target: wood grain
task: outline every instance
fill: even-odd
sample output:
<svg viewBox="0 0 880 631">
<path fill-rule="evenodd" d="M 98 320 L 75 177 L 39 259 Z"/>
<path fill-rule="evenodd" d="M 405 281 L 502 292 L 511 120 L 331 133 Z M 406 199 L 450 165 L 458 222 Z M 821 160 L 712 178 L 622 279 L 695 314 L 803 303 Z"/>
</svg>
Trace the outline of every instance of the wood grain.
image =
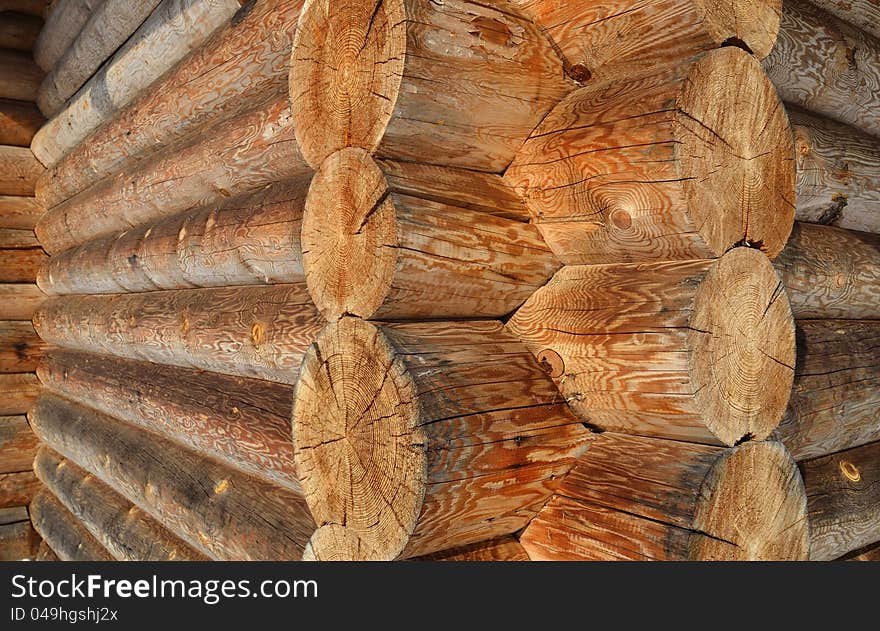
<svg viewBox="0 0 880 631">
<path fill-rule="evenodd" d="M 414 559 L 420 561 L 436 561 L 497 562 L 530 561 L 528 555 L 523 547 L 515 537 L 510 536 L 483 543 L 474 544 L 461 548 L 457 548 Z"/>
<path fill-rule="evenodd" d="M 0 509 L 0 561 L 20 561 L 34 558 L 41 541 L 39 536 L 33 529 L 26 507 L 16 507 L 14 508 Z"/>
<path fill-rule="evenodd" d="M 33 196 L 36 180 L 44 170 L 29 148 L 23 147 L 0 145 L 0 195 L 11 196 Z"/>
<path fill-rule="evenodd" d="M 0 227 L 5 228 L 28 229 L 33 229 L 37 221 L 43 212 L 43 208 L 36 202 L 35 198 L 27 196 L 14 196 L 0 195 Z"/>
<path fill-rule="evenodd" d="M 0 474 L 14 473 L 31 470 L 38 445 L 38 440 L 29 427 L 26 417 L 22 416 L 0 416 Z"/>
<path fill-rule="evenodd" d="M 880 4 L 875 0 L 811 0 L 811 3 L 870 34 L 880 39 Z"/>
<path fill-rule="evenodd" d="M 61 503 L 56 497 L 46 490 L 42 490 L 34 497 L 29 509 L 35 529 L 62 561 L 110 561 L 114 560 L 110 554 Z"/>
<path fill-rule="evenodd" d="M 41 389 L 41 385 L 35 374 L 28 373 L 20 374 L 0 374 L 0 416 L 21 415 L 27 413 L 37 397 Z"/>
<path fill-rule="evenodd" d="M 38 90 L 43 78 L 43 73 L 33 61 L 30 54 L 25 52 L 5 49 L 0 49 L 0 98 L 31 102 L 36 100 Z"/>
<path fill-rule="evenodd" d="M 39 561 L 56 562 L 60 560 L 54 552 L 45 541 L 41 541 L 34 560 Z"/>
<path fill-rule="evenodd" d="M 24 147 L 29 147 L 33 137 L 45 121 L 38 109 L 31 103 L 7 99 L 0 99 L 0 145 L 6 145 Z"/>
<path fill-rule="evenodd" d="M 42 486 L 36 478 L 31 470 L 12 473 L 6 473 L 0 474 L 0 509 L 28 505 L 35 494 Z"/>
<path fill-rule="evenodd" d="M 33 54 L 36 62 L 46 73 L 52 69 L 75 40 L 95 9 L 101 4 L 102 0 L 54 0 L 46 17 L 45 25 L 41 31 L 33 48 Z"/>
<path fill-rule="evenodd" d="M 0 283 L 33 283 L 36 278 L 41 267 L 48 259 L 44 251 L 39 248 L 22 250 L 0 250 Z"/>
<path fill-rule="evenodd" d="M 0 284 L 0 320 L 7 320 L 30 321 L 35 311 L 45 299 L 44 295 L 35 284 Z"/>
<path fill-rule="evenodd" d="M 36 368 L 40 358 L 46 346 L 37 335 L 31 322 L 0 321 L 0 373 L 20 373 L 33 372 Z"/>
<path fill-rule="evenodd" d="M 0 11 L 0 48 L 22 51 L 28 53 L 32 50 L 43 24 L 42 18 L 30 15 L 4 11 Z"/>
<path fill-rule="evenodd" d="M 44 17 L 52 0 L 0 0 L 0 11 L 11 11 L 40 17 Z"/>
</svg>

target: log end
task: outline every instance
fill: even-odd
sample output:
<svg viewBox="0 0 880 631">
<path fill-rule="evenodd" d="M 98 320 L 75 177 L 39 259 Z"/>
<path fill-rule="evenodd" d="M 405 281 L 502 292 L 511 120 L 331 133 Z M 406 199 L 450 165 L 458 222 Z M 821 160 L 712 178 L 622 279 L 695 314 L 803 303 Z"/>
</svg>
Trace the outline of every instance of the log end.
<svg viewBox="0 0 880 631">
<path fill-rule="evenodd" d="M 779 31 L 782 0 L 749 0 L 733 2 L 726 0 L 698 0 L 697 4 L 701 5 L 705 18 L 704 24 L 713 40 L 720 43 L 745 48 L 752 52 L 761 60 L 769 54 L 775 45 Z"/>
<path fill-rule="evenodd" d="M 377 561 L 382 560 L 380 555 L 360 538 L 356 532 L 344 526 L 334 524 L 322 527 L 315 531 L 304 549 L 302 560 L 307 561 Z"/>
</svg>

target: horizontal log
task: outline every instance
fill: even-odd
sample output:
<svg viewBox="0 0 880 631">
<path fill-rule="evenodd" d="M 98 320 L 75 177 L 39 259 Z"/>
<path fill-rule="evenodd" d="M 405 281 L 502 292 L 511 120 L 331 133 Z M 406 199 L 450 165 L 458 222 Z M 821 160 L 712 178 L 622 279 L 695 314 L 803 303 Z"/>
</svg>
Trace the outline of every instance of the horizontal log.
<svg viewBox="0 0 880 631">
<path fill-rule="evenodd" d="M 880 319 L 880 235 L 852 231 L 805 223 L 797 223 L 787 247 L 774 263 L 785 285 L 795 318 L 802 319 Z"/>
<path fill-rule="evenodd" d="M 31 423 L 37 433 L 52 449 L 94 475 L 200 552 L 217 560 L 298 560 L 315 525 L 300 495 L 269 485 L 225 467 L 213 460 L 184 449 L 172 442 L 140 430 L 90 409 L 44 394 L 31 414 Z"/>
<path fill-rule="evenodd" d="M 880 561 L 880 543 L 875 543 L 846 555 L 838 560 L 855 561 Z"/>
<path fill-rule="evenodd" d="M 41 541 L 34 560 L 39 561 L 55 562 L 59 561 L 58 557 L 45 541 Z"/>
<path fill-rule="evenodd" d="M 35 327 L 45 341 L 59 347 L 163 364 L 200 369 L 285 383 L 295 383 L 303 355 L 323 327 L 323 320 L 313 306 L 302 284 L 263 287 L 221 288 L 104 296 L 68 296 L 47 301 L 34 316 Z"/>
<path fill-rule="evenodd" d="M 36 181 L 44 169 L 34 156 L 30 149 L 26 147 L 20 147 L 0 145 L 0 195 L 13 196 L 28 196 L 33 195 Z"/>
<path fill-rule="evenodd" d="M 552 494 L 558 479 L 566 473 L 589 441 L 590 433 L 570 412 L 553 384 L 523 346 L 494 321 L 442 322 L 419 324 L 374 324 L 346 317 L 328 326 L 305 356 L 292 412 L 296 465 L 309 507 L 320 528 L 312 537 L 304 559 L 383 560 L 414 557 L 512 534 L 525 526 Z"/>
<path fill-rule="evenodd" d="M 320 312 L 331 321 L 348 314 L 370 319 L 406 320 L 469 317 L 505 317 L 518 307 L 559 269 L 560 264 L 534 226 L 455 205 L 455 193 L 440 202 L 436 187 L 421 196 L 411 181 L 409 188 L 414 194 L 397 193 L 380 167 L 362 148 L 347 148 L 331 155 L 321 164 L 309 190 L 305 206 L 302 232 L 303 262 L 308 290 Z"/>
<path fill-rule="evenodd" d="M 880 136 L 880 90 L 880 41 L 814 6 L 805 0 L 783 0 L 779 37 L 772 52 L 762 63 L 782 99 L 811 111 L 852 126 L 874 136 Z"/>
<path fill-rule="evenodd" d="M 150 159 L 101 182 L 48 211 L 37 224 L 36 233 L 42 245 L 51 255 L 94 238 L 118 233 L 136 225 L 172 216 L 181 212 L 216 203 L 224 198 L 252 192 L 281 179 L 306 175 L 308 171 L 293 133 L 289 99 L 281 98 L 212 129 L 205 129 L 181 146 L 167 146 Z"/>
<path fill-rule="evenodd" d="M 798 363 L 789 407 L 775 434 L 776 438 L 782 441 L 797 460 L 816 458 L 875 441 L 880 440 L 880 321 L 803 320 L 798 322 Z"/>
<path fill-rule="evenodd" d="M 876 37 L 880 39 L 880 4 L 874 0 L 811 0 L 812 4 Z"/>
<path fill-rule="evenodd" d="M 300 237 L 302 213 L 310 177 L 276 183 L 256 193 L 130 229 L 121 234 L 90 241 L 54 256 L 40 272 L 38 283 L 47 294 L 94 294 L 138 292 L 203 287 L 253 285 L 304 282 Z"/>
<path fill-rule="evenodd" d="M 508 323 L 508 327 L 538 357 L 575 412 L 585 422 L 607 430 L 711 444 L 734 445 L 747 438 L 765 439 L 775 429 L 786 408 L 794 375 L 795 357 L 795 331 L 790 308 L 781 282 L 767 257 L 754 249 L 736 248 L 720 259 L 663 263 L 564 267 L 547 286 L 537 291 Z"/>
<path fill-rule="evenodd" d="M 415 559 L 421 561 L 463 561 L 472 562 L 476 561 L 495 562 L 530 561 L 528 555 L 523 547 L 515 537 L 511 536 L 483 543 L 479 543 L 464 547 L 436 553 Z"/>
<path fill-rule="evenodd" d="M 233 15 L 244 0 L 163 0 L 120 49 L 68 99 L 58 100 L 62 93 L 56 92 L 45 95 L 46 101 L 41 103 L 56 113 L 40 133 L 33 146 L 35 154 L 45 165 L 51 165 L 78 144 L 151 85 L 191 51 L 201 46 L 210 35 Z"/>
<path fill-rule="evenodd" d="M 734 448 L 719 448 L 672 441 L 607 433 L 595 439 L 549 503 L 525 530 L 519 540 L 533 560 L 806 560 L 809 552 L 809 533 L 805 487 L 795 462 L 781 444 L 772 442 L 749 442 Z"/>
<path fill-rule="evenodd" d="M 44 295 L 35 284 L 0 284 L 0 320 L 23 320 L 30 321 L 35 311 L 45 299 Z"/>
<path fill-rule="evenodd" d="M 23 472 L 32 468 L 38 445 L 38 440 L 29 427 L 26 417 L 22 416 L 0 416 L 0 474 Z"/>
<path fill-rule="evenodd" d="M 875 137 L 833 120 L 813 115 L 793 106 L 788 106 L 795 139 L 797 174 L 797 220 L 836 226 L 843 228 L 876 233 L 880 232 L 880 148 Z"/>
<path fill-rule="evenodd" d="M 62 561 L 113 561 L 113 557 L 51 493 L 44 489 L 36 495 L 30 505 L 30 513 L 35 529 Z"/>
<path fill-rule="evenodd" d="M 806 489 L 810 524 L 811 544 L 810 559 L 818 561 L 835 559 L 874 543 L 880 533 L 880 443 L 874 443 L 802 463 L 800 467 Z"/>
<path fill-rule="evenodd" d="M 0 250 L 0 283 L 33 283 L 37 277 L 39 271 L 48 258 L 42 249 L 36 248 L 25 250 Z"/>
<path fill-rule="evenodd" d="M 0 373 L 20 373 L 33 372 L 36 368 L 40 358 L 46 346 L 37 335 L 31 322 L 16 322 L 0 322 Z"/>
<path fill-rule="evenodd" d="M 0 11 L 10 11 L 32 15 L 39 17 L 44 17 L 52 0 L 0 0 Z"/>
<path fill-rule="evenodd" d="M 33 230 L 24 230 L 0 228 L 0 249 L 26 249 L 40 247 L 37 241 Z"/>
<path fill-rule="evenodd" d="M 0 561 L 19 561 L 34 558 L 41 540 L 38 534 L 34 531 L 25 509 L 25 520 L 6 523 L 0 523 Z"/>
<path fill-rule="evenodd" d="M 35 494 L 41 487 L 41 485 L 31 470 L 18 472 L 0 474 L 0 509 L 28 505 Z"/>
<path fill-rule="evenodd" d="M 34 46 L 33 55 L 36 62 L 46 73 L 52 69 L 75 40 L 93 12 L 104 0 L 54 0 L 46 18 L 45 24 Z"/>
<path fill-rule="evenodd" d="M 96 478 L 44 446 L 37 455 L 33 466 L 37 476 L 54 496 L 115 559 L 121 561 L 202 561 L 208 558 L 176 538 L 154 519 L 133 505 Z"/>
<path fill-rule="evenodd" d="M 12 196 L 0 195 L 0 227 L 6 228 L 27 229 L 33 229 L 44 210 L 36 201 L 34 197 L 24 196 Z"/>
<path fill-rule="evenodd" d="M 290 430 L 290 413 L 293 403 L 293 393 L 289 386 L 268 382 L 87 354 L 51 351 L 42 360 L 38 372 L 45 387 L 63 397 L 119 418 L 247 473 L 297 492 L 302 492 L 295 468 Z"/>
<path fill-rule="evenodd" d="M 43 77 L 43 72 L 33 61 L 30 54 L 14 50 L 0 49 L 0 98 L 31 102 L 36 100 L 38 90 Z"/>
<path fill-rule="evenodd" d="M 43 20 L 36 16 L 6 11 L 0 11 L 0 48 L 17 50 L 30 53 L 35 44 L 38 35 L 43 25 Z"/>
<path fill-rule="evenodd" d="M 24 147 L 29 147 L 34 136 L 44 122 L 43 116 L 32 103 L 7 99 L 0 99 L 0 145 L 6 145 Z"/>
<path fill-rule="evenodd" d="M 261 100 L 286 94 L 288 85 L 288 68 L 293 37 L 303 0 L 258 0 L 238 13 L 229 25 L 218 32 L 200 48 L 194 51 L 91 136 L 88 143 L 81 143 L 47 172 L 38 185 L 38 197 L 45 208 L 51 208 L 114 173 L 131 168 L 132 164 L 153 152 L 158 141 L 167 146 L 179 144 L 193 131 L 236 116 L 254 108 Z"/>
<path fill-rule="evenodd" d="M 35 401 L 41 389 L 41 385 L 35 374 L 27 373 L 25 374 L 0 374 L 0 416 L 5 416 L 26 414 Z"/>
<path fill-rule="evenodd" d="M 792 140 L 788 119 L 777 94 L 755 58 L 735 47 L 724 47 L 643 77 L 632 77 L 580 89 L 561 102 L 532 133 L 504 177 L 522 195 L 546 241 L 563 262 L 570 265 L 716 258 L 739 243 L 753 244 L 773 258 L 783 249 L 794 221 L 794 173 Z"/>
</svg>

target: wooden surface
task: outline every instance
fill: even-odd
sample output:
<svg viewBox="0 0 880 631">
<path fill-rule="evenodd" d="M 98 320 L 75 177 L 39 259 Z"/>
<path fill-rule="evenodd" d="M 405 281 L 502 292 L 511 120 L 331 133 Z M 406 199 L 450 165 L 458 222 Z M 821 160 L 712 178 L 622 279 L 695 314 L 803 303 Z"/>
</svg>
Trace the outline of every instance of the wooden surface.
<svg viewBox="0 0 880 631">
<path fill-rule="evenodd" d="M 811 3 L 847 22 L 854 25 L 880 39 L 880 4 L 875 0 L 811 0 Z"/>
<path fill-rule="evenodd" d="M 45 24 L 33 48 L 33 55 L 36 62 L 44 71 L 48 72 L 53 68 L 74 41 L 87 22 L 93 11 L 101 4 L 103 0 L 54 0 L 46 18 Z"/>
<path fill-rule="evenodd" d="M 33 229 L 38 219 L 43 213 L 42 207 L 36 202 L 35 198 L 26 196 L 14 196 L 0 195 L 0 227 L 5 228 L 28 229 Z"/>
<path fill-rule="evenodd" d="M 42 115 L 32 103 L 7 99 L 0 99 L 0 145 L 7 145 L 23 147 L 29 147 L 34 135 L 44 122 Z"/>
<path fill-rule="evenodd" d="M 44 17 L 52 0 L 0 0 L 0 11 L 12 11 L 40 17 Z"/>
<path fill-rule="evenodd" d="M 0 474 L 14 473 L 31 470 L 38 445 L 38 441 L 28 424 L 26 417 L 22 416 L 0 416 Z"/>
<path fill-rule="evenodd" d="M 43 172 L 43 166 L 37 161 L 28 147 L 23 147 L 0 145 L 0 195 L 13 196 L 33 196 L 36 180 Z"/>
<path fill-rule="evenodd" d="M 30 321 L 34 313 L 45 298 L 43 294 L 35 284 L 0 284 L 0 320 L 23 320 Z"/>
<path fill-rule="evenodd" d="M 40 247 L 32 230 L 24 230 L 0 228 L 0 248 L 8 250 L 13 249 L 27 249 Z"/>
<path fill-rule="evenodd" d="M 21 415 L 27 413 L 39 394 L 41 387 L 36 375 L 31 373 L 23 373 L 21 374 L 0 374 L 0 416 Z"/>
<path fill-rule="evenodd" d="M 38 17 L 14 12 L 0 11 L 0 48 L 17 50 L 29 53 L 33 48 L 38 35 L 43 25 L 43 21 Z"/>
<path fill-rule="evenodd" d="M 41 267 L 48 259 L 42 249 L 36 248 L 24 250 L 0 250 L 0 283 L 33 283 Z"/>
<path fill-rule="evenodd" d="M 45 541 L 41 541 L 34 560 L 38 561 L 55 562 L 59 561 L 58 557 Z"/>
<path fill-rule="evenodd" d="M 41 486 L 31 470 L 12 473 L 6 473 L 0 474 L 0 509 L 5 508 L 27 505 Z"/>
<path fill-rule="evenodd" d="M 461 561 L 472 562 L 476 561 L 491 562 L 497 562 L 530 561 L 528 555 L 523 547 L 515 537 L 510 536 L 483 543 L 479 543 L 464 547 L 436 553 L 415 559 L 421 561 Z"/>
<path fill-rule="evenodd" d="M 20 373 L 33 372 L 36 368 L 40 358 L 46 346 L 37 335 L 31 322 L 16 322 L 0 321 L 0 373 Z"/>
<path fill-rule="evenodd" d="M 43 74 L 39 67 L 34 63 L 29 53 L 5 49 L 0 49 L 0 98 L 31 102 L 36 100 L 38 89 L 43 78 Z"/>
<path fill-rule="evenodd" d="M 0 509 L 0 561 L 19 561 L 34 558 L 41 540 L 32 527 L 28 513 L 27 507 L 21 507 Z"/>
<path fill-rule="evenodd" d="M 42 489 L 34 498 L 30 505 L 30 512 L 34 527 L 37 531 L 62 561 L 113 561 L 113 557 L 51 493 Z"/>
<path fill-rule="evenodd" d="M 880 543 L 875 543 L 863 548 L 855 551 L 837 560 L 856 561 L 880 561 Z"/>
</svg>

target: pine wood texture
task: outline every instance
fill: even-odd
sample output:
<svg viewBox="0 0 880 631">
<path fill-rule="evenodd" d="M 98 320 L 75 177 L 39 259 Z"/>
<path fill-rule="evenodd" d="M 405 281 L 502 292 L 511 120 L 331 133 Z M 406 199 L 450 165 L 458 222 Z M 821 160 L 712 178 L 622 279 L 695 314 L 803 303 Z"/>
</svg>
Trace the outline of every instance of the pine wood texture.
<svg viewBox="0 0 880 631">
<path fill-rule="evenodd" d="M 18 561 L 32 559 L 36 554 L 41 540 L 32 527 L 26 507 L 16 507 L 8 509 L 0 509 L 0 561 Z"/>
<path fill-rule="evenodd" d="M 0 49 L 0 98 L 31 102 L 36 100 L 38 90 L 43 78 L 43 72 L 33 61 L 30 54 L 25 52 L 5 49 Z"/>
<path fill-rule="evenodd" d="M 806 560 L 809 552 L 807 500 L 802 479 L 795 462 L 779 442 L 751 442 L 727 449 L 657 439 L 608 433 L 597 437 L 562 484 L 558 493 L 524 531 L 519 541 L 533 560 Z"/>
<path fill-rule="evenodd" d="M 21 374 L 0 374 L 0 416 L 22 415 L 27 413 L 35 401 L 41 389 L 41 384 L 34 373 L 23 373 Z"/>
<path fill-rule="evenodd" d="M 293 392 L 289 386 L 268 382 L 79 353 L 51 351 L 42 359 L 38 373 L 45 388 L 61 396 L 165 437 L 187 448 L 300 494 L 302 489 L 296 474 L 290 428 L 290 415 L 293 403 Z"/>
<path fill-rule="evenodd" d="M 880 117 L 877 113 L 880 101 L 880 41 L 837 19 L 804 0 L 784 0 L 779 36 L 774 50 L 762 63 L 783 99 L 811 111 L 847 124 L 875 136 L 880 136 Z"/>
<path fill-rule="evenodd" d="M 558 270 L 560 264 L 534 226 L 454 205 L 455 200 L 439 201 L 436 189 L 421 197 L 410 182 L 410 194 L 395 193 L 380 167 L 362 148 L 347 148 L 331 155 L 322 163 L 310 187 L 303 218 L 303 262 L 309 292 L 320 312 L 331 321 L 348 314 L 370 319 L 414 319 L 470 317 L 502 317 L 511 313 Z"/>
<path fill-rule="evenodd" d="M 96 561 L 110 561 L 115 560 L 110 554 L 63 505 L 59 500 L 46 490 L 41 490 L 34 498 L 29 507 L 32 521 L 35 529 L 62 561 L 75 561 L 79 562 Z"/>
<path fill-rule="evenodd" d="M 33 55 L 36 62 L 46 73 L 52 69 L 75 40 L 93 12 L 104 0 L 54 0 L 46 18 L 45 24 L 33 48 Z"/>
<path fill-rule="evenodd" d="M 40 358 L 46 346 L 44 342 L 38 337 L 31 322 L 0 321 L 0 373 L 20 373 L 33 372 L 36 368 Z"/>
<path fill-rule="evenodd" d="M 30 321 L 34 313 L 44 300 L 45 296 L 35 284 L 0 284 L 0 320 Z"/>
<path fill-rule="evenodd" d="M 408 558 L 509 535 L 526 525 L 552 493 L 558 479 L 567 472 L 590 438 L 589 432 L 572 416 L 553 385 L 522 344 L 504 331 L 500 323 L 488 321 L 387 324 L 373 324 L 354 318 L 345 318 L 328 326 L 305 356 L 292 414 L 295 458 L 308 505 L 320 528 L 312 538 L 305 558 L 358 560 Z"/>
<path fill-rule="evenodd" d="M 37 276 L 40 268 L 49 259 L 41 248 L 21 250 L 0 250 L 0 283 L 33 283 Z"/>
<path fill-rule="evenodd" d="M 33 196 L 36 180 L 44 170 L 42 166 L 36 159 L 29 148 L 23 147 L 0 145 L 0 195 L 11 196 Z"/>
<path fill-rule="evenodd" d="M 284 489 L 268 485 L 163 439 L 91 410 L 49 395 L 42 395 L 31 415 L 31 423 L 38 435 L 55 451 L 98 478 L 128 500 L 149 514 L 196 550 L 215 560 L 299 560 L 315 525 L 301 496 Z"/>
<path fill-rule="evenodd" d="M 507 327 L 535 353 L 579 418 L 602 429 L 704 443 L 733 445 L 744 438 L 766 438 L 779 422 L 787 404 L 794 375 L 795 355 L 795 328 L 784 289 L 769 260 L 757 250 L 738 247 L 716 261 L 564 267 L 547 286 L 537 291 L 511 319 Z"/>
<path fill-rule="evenodd" d="M 800 464 L 806 489 L 811 533 L 811 560 L 832 560 L 876 542 L 880 534 L 880 442 L 867 445 Z"/>
<path fill-rule="evenodd" d="M 782 254 L 774 263 L 785 285 L 795 319 L 880 319 L 880 235 L 804 223 L 796 223 L 791 239 Z"/>
<path fill-rule="evenodd" d="M 308 177 L 272 184 L 256 193 L 130 229 L 121 234 L 91 241 L 53 257 L 38 275 L 38 284 L 47 294 L 96 294 L 138 292 L 202 287 L 296 283 L 305 282 L 300 239 L 302 214 L 309 185 Z"/>
<path fill-rule="evenodd" d="M 183 367 L 200 369 L 291 384 L 295 383 L 303 355 L 323 327 L 323 320 L 311 302 L 304 285 L 278 285 L 266 287 L 238 287 L 106 296 L 71 296 L 48 300 L 34 316 L 35 326 L 43 339 L 57 347 Z"/>
<path fill-rule="evenodd" d="M 288 89 L 287 72 L 296 24 L 303 0 L 258 0 L 253 4 L 246 4 L 230 23 L 201 47 L 193 52 L 92 135 L 87 143 L 81 143 L 48 171 L 38 186 L 38 196 L 45 208 L 51 208 L 110 175 L 126 169 L 152 152 L 158 141 L 168 146 L 180 143 L 195 130 L 253 109 L 263 99 L 285 95 Z"/>
<path fill-rule="evenodd" d="M 37 221 L 43 212 L 43 208 L 39 205 L 33 197 L 0 195 L 0 227 L 4 228 L 27 229 L 33 229 Z"/>
<path fill-rule="evenodd" d="M 515 537 L 509 536 L 488 542 L 475 544 L 461 548 L 440 552 L 415 559 L 419 561 L 500 562 L 521 562 L 530 560 L 525 550 Z"/>
<path fill-rule="evenodd" d="M 308 163 L 316 169 L 329 155 L 348 147 L 357 147 L 383 158 L 458 167 L 501 174 L 507 168 L 520 144 L 571 87 L 548 40 L 530 20 L 518 16 L 515 8 L 504 0 L 490 4 L 469 0 L 447 0 L 441 3 L 416 0 L 313 0 L 305 4 L 294 44 L 290 74 L 290 91 L 296 135 Z"/>
<path fill-rule="evenodd" d="M 0 416 L 0 474 L 13 473 L 31 470 L 38 445 L 38 441 L 28 424 L 26 417 L 22 416 Z"/>
<path fill-rule="evenodd" d="M 880 141 L 854 128 L 829 119 L 812 115 L 790 105 L 789 114 L 794 131 L 797 161 L 797 220 L 836 226 L 847 229 L 880 233 Z"/>
<path fill-rule="evenodd" d="M 875 0 L 811 0 L 811 3 L 836 16 L 842 20 L 856 26 L 877 38 L 880 38 L 880 4 Z"/>
<path fill-rule="evenodd" d="M 880 439 L 880 321 L 804 320 L 798 322 L 798 364 L 789 407 L 775 434 L 799 461 L 823 456 Z"/>
<path fill-rule="evenodd" d="M 577 90 L 555 108 L 533 133 L 506 174 L 506 179 L 523 197 L 548 244 L 567 265 L 718 257 L 738 243 L 752 243 L 773 258 L 783 249 L 794 219 L 794 185 L 793 145 L 787 115 L 758 61 L 740 49 L 727 46 L 644 77 L 623 79 Z"/>
<path fill-rule="evenodd" d="M 79 522 L 117 561 L 204 561 L 208 558 L 176 538 L 154 519 L 126 500 L 101 481 L 44 446 L 39 451 L 34 462 L 34 468 L 38 478 L 63 506 L 70 511 Z"/>
<path fill-rule="evenodd" d="M 6 145 L 24 147 L 29 147 L 34 135 L 44 123 L 44 119 L 38 109 L 31 103 L 6 99 L 0 99 L 0 145 Z"/>
<path fill-rule="evenodd" d="M 0 228 L 0 248 L 5 249 L 24 249 L 40 247 L 32 230 L 21 230 Z"/>
<path fill-rule="evenodd" d="M 52 101 L 46 105 L 56 113 L 41 132 L 34 146 L 34 152 L 44 164 L 51 165 L 88 136 L 189 53 L 200 46 L 240 8 L 240 0 L 163 0 L 117 52 L 65 103 L 58 105 Z"/>
<path fill-rule="evenodd" d="M 35 494 L 41 487 L 41 485 L 28 465 L 28 470 L 11 473 L 0 473 L 0 509 L 28 505 Z"/>
<path fill-rule="evenodd" d="M 17 50 L 30 53 L 35 44 L 38 35 L 43 25 L 43 21 L 39 17 L 12 12 L 2 11 L 0 15 L 0 48 Z"/>
</svg>

